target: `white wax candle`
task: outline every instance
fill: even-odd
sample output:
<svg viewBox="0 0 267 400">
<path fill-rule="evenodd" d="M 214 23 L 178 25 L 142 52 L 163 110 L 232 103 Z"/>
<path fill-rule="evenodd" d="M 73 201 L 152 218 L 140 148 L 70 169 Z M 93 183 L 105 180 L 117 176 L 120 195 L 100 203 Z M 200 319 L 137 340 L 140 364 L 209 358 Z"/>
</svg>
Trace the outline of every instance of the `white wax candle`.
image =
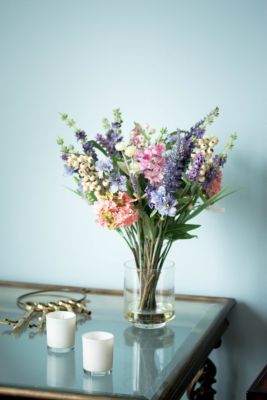
<svg viewBox="0 0 267 400">
<path fill-rule="evenodd" d="M 113 360 L 113 355 L 114 335 L 110 333 L 106 332 L 89 332 L 82 335 L 83 349 L 83 369 L 88 372 L 95 373 L 102 373 L 111 372 L 112 368 Z"/>
<path fill-rule="evenodd" d="M 56 312 L 51 312 L 46 315 L 46 323 L 47 343 L 48 347 L 53 349 L 58 350 L 70 349 L 74 347 L 75 341 L 75 337 L 76 317 L 75 313 L 67 311 L 54 311 Z"/>
</svg>

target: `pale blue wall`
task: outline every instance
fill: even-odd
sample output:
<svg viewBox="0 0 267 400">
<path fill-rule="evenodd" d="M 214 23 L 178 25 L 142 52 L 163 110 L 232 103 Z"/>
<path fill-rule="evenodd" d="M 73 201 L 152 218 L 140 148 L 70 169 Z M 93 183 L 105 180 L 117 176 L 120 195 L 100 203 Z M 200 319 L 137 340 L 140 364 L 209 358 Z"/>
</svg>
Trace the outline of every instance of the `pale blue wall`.
<svg viewBox="0 0 267 400">
<path fill-rule="evenodd" d="M 91 136 L 100 130 L 102 117 L 110 115 L 113 107 L 121 107 L 125 122 L 125 132 L 129 131 L 132 121 L 148 122 L 157 128 L 167 125 L 171 129 L 191 126 L 218 104 L 222 114 L 209 132 L 220 135 L 222 144 L 233 130 L 239 133 L 238 143 L 225 169 L 225 180 L 231 188 L 240 187 L 240 192 L 220 204 L 227 209 L 224 215 L 205 213 L 198 219 L 203 223 L 198 240 L 178 243 L 171 254 L 177 265 L 176 291 L 183 293 L 229 296 L 237 299 L 238 305 L 232 315 L 230 328 L 225 337 L 223 346 L 215 356 L 219 364 L 220 394 L 217 400 L 240 400 L 245 398 L 245 391 L 261 368 L 267 363 L 267 310 L 266 223 L 267 175 L 266 140 L 267 2 L 263 0 L 142 1 L 110 0 L 0 0 L 0 48 L 1 206 L 0 210 L 1 262 L 0 279 L 122 288 L 122 262 L 130 256 L 128 250 L 116 234 L 106 231 L 95 224 L 92 210 L 62 186 L 70 184 L 63 171 L 55 141 L 56 135 L 63 135 L 71 142 L 71 133 L 59 120 L 58 111 L 69 112 Z"/>
</svg>

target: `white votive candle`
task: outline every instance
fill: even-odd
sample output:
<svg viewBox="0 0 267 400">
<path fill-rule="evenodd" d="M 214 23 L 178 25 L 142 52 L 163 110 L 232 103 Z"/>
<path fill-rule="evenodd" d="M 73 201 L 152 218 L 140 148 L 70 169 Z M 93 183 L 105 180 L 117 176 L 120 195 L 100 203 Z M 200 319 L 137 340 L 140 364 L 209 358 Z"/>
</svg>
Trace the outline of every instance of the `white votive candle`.
<svg viewBox="0 0 267 400">
<path fill-rule="evenodd" d="M 74 348 L 75 340 L 76 317 L 75 313 L 68 311 L 54 311 L 56 312 L 51 312 L 46 315 L 46 322 L 47 344 L 48 347 L 54 350 L 62 351 Z"/>
<path fill-rule="evenodd" d="M 93 373 L 97 374 L 110 373 L 112 369 L 113 357 L 114 335 L 108 332 L 98 332 L 89 332 L 85 333 L 82 337 L 83 349 L 83 368 L 85 372 Z"/>
</svg>

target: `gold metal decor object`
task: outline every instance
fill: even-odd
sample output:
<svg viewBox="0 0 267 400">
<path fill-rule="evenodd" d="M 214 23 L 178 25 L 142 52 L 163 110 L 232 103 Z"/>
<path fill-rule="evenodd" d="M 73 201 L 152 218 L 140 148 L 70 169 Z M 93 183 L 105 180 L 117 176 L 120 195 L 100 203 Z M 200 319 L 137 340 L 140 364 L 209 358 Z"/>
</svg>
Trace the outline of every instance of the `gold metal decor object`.
<svg viewBox="0 0 267 400">
<path fill-rule="evenodd" d="M 42 290 L 30 292 L 22 295 L 17 298 L 17 303 L 18 307 L 25 310 L 25 312 L 19 320 L 15 320 L 7 318 L 0 320 L 0 324 L 8 325 L 12 326 L 12 331 L 15 333 L 19 332 L 21 329 L 26 327 L 31 328 L 37 328 L 37 333 L 41 333 L 44 329 L 46 318 L 46 313 L 54 311 L 71 311 L 83 317 L 82 319 L 87 318 L 91 315 L 91 311 L 85 306 L 87 291 L 86 290 L 74 291 L 65 290 L 57 291 L 51 290 Z M 80 296 L 76 299 L 71 297 L 74 293 Z"/>
</svg>

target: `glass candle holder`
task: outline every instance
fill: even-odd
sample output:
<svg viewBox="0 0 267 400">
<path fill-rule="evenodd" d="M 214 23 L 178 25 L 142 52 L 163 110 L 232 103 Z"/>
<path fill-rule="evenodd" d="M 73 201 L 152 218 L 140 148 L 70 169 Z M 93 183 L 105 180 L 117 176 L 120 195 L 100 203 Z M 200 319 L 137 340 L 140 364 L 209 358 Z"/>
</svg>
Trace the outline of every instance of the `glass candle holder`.
<svg viewBox="0 0 267 400">
<path fill-rule="evenodd" d="M 74 348 L 75 342 L 76 316 L 75 312 L 65 311 L 55 311 L 47 314 L 46 317 L 46 325 L 47 341 L 47 345 L 51 350 L 61 352 L 68 351 Z"/>
<path fill-rule="evenodd" d="M 83 352 L 83 368 L 85 372 L 92 374 L 107 374 L 111 373 L 113 361 L 113 357 L 114 335 L 108 332 L 87 332 L 82 336 Z"/>
</svg>

